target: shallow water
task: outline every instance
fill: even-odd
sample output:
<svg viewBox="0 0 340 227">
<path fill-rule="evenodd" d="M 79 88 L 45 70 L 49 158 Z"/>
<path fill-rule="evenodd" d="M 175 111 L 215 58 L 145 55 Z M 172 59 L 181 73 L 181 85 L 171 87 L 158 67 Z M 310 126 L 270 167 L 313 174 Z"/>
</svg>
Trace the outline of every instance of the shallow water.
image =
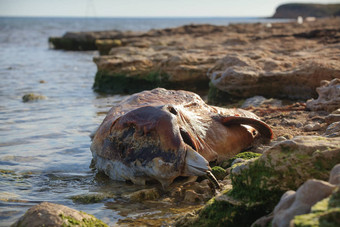
<svg viewBox="0 0 340 227">
<path fill-rule="evenodd" d="M 89 167 L 91 161 L 90 142 L 89 134 L 99 126 L 110 107 L 121 100 L 122 96 L 101 95 L 92 91 L 92 86 L 96 69 L 92 59 L 98 52 L 86 52 L 58 51 L 49 49 L 47 41 L 49 36 L 61 36 L 67 31 L 104 30 L 114 29 L 129 30 L 147 30 L 153 28 L 172 27 L 185 24 L 196 23 L 228 24 L 230 22 L 255 22 L 260 20 L 255 18 L 221 18 L 153 19 L 96 19 L 38 18 L 0 18 L 0 75 L 1 79 L 0 90 L 0 226 L 9 226 L 30 207 L 42 201 L 47 201 L 63 204 L 92 214 L 111 225 L 116 224 L 119 219 L 125 219 L 125 224 L 139 224 L 146 220 L 153 225 L 167 224 L 162 218 L 169 219 L 173 218 L 169 213 L 177 215 L 186 210 L 190 210 L 197 206 L 173 204 L 165 201 L 138 203 L 129 203 L 124 195 L 145 188 L 125 183 L 111 181 L 103 176 L 97 176 Z M 102 202 L 86 205 L 73 202 L 69 197 L 88 193 L 109 193 L 111 196 Z M 35 93 L 44 95 L 48 99 L 26 103 L 22 102 L 22 96 L 28 93 Z"/>
</svg>

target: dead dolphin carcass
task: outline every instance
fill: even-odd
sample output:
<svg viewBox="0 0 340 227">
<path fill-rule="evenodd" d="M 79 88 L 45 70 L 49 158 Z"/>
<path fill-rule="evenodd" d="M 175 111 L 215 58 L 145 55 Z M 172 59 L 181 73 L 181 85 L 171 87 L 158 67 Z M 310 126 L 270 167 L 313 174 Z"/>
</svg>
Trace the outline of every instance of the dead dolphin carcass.
<svg viewBox="0 0 340 227">
<path fill-rule="evenodd" d="M 210 175 L 209 162 L 214 161 L 220 162 L 233 156 L 251 145 L 258 136 L 270 140 L 273 135 L 269 126 L 263 122 L 254 114 L 248 111 L 240 109 L 226 109 L 208 105 L 196 94 L 186 91 L 175 91 L 158 88 L 150 91 L 144 91 L 128 97 L 118 104 L 113 106 L 94 135 L 91 147 L 94 163 L 97 169 L 103 171 L 112 179 L 122 181 L 129 180 L 137 184 L 144 184 L 149 180 L 158 180 L 164 188 L 170 185 L 177 176 L 195 176 Z"/>
</svg>

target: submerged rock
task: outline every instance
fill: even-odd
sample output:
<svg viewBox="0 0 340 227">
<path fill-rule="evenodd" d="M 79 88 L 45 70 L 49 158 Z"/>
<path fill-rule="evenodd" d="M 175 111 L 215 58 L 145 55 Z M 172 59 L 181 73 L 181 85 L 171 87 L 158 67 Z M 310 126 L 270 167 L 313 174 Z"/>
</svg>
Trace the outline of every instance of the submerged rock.
<svg viewBox="0 0 340 227">
<path fill-rule="evenodd" d="M 308 100 L 306 104 L 307 108 L 314 111 L 318 111 L 323 110 L 329 112 L 330 112 L 334 111 L 338 109 L 340 105 L 340 79 L 334 79 L 330 81 L 322 81 L 321 86 L 316 89 L 317 92 L 319 96 L 318 99 L 314 100 L 315 99 Z"/>
<path fill-rule="evenodd" d="M 45 100 L 46 98 L 46 96 L 38 94 L 32 93 L 28 93 L 30 94 L 26 94 L 22 97 L 22 101 L 25 102 L 29 102 L 41 100 Z"/>
<path fill-rule="evenodd" d="M 41 204 L 34 206 L 27 211 L 24 216 L 23 216 L 16 222 L 11 227 L 28 226 L 32 227 L 51 226 L 90 226 L 107 227 L 107 225 L 98 219 L 91 215 L 70 208 L 62 205 L 45 202 L 41 203 Z"/>
<path fill-rule="evenodd" d="M 73 200 L 72 201 L 76 203 L 87 204 L 98 203 L 108 198 L 108 196 L 103 194 L 83 194 L 79 195 L 72 196 L 69 198 Z"/>
<path fill-rule="evenodd" d="M 128 196 L 131 201 L 134 202 L 142 202 L 146 200 L 155 200 L 160 198 L 160 194 L 158 189 L 154 188 L 150 188 L 152 189 L 145 189 L 137 191 L 133 193 Z"/>
</svg>

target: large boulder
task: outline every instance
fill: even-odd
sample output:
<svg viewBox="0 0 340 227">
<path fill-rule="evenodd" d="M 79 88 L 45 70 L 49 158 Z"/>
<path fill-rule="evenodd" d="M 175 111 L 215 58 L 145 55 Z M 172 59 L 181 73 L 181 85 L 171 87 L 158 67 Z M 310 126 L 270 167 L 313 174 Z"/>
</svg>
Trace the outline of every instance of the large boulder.
<svg viewBox="0 0 340 227">
<path fill-rule="evenodd" d="M 328 138 L 317 136 L 294 137 L 295 138 L 277 143 L 264 152 L 261 157 L 249 160 L 242 163 L 238 163 L 233 165 L 231 170 L 232 190 L 226 190 L 209 202 L 203 209 L 188 217 L 181 219 L 177 222 L 178 226 L 182 225 L 187 226 L 248 226 L 260 217 L 267 214 L 273 209 L 280 199 L 281 195 L 288 190 L 297 190 L 306 180 L 316 178 L 322 180 L 328 180 L 329 174 L 331 170 L 336 164 L 340 162 L 340 138 Z"/>
<path fill-rule="evenodd" d="M 16 222 L 11 227 L 28 226 L 32 227 L 51 226 L 89 226 L 106 227 L 107 225 L 98 219 L 91 215 L 70 208 L 62 205 L 45 202 L 32 207 Z"/>
</svg>

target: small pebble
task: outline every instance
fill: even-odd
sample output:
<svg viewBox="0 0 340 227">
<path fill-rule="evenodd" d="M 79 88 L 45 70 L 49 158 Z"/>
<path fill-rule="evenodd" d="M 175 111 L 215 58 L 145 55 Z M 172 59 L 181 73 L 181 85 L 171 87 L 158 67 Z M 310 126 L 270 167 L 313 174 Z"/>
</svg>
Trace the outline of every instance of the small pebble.
<svg viewBox="0 0 340 227">
<path fill-rule="evenodd" d="M 320 129 L 321 127 L 320 123 L 316 122 L 317 123 L 311 123 L 304 126 L 304 130 L 308 132 L 312 131 L 316 131 Z"/>
</svg>

